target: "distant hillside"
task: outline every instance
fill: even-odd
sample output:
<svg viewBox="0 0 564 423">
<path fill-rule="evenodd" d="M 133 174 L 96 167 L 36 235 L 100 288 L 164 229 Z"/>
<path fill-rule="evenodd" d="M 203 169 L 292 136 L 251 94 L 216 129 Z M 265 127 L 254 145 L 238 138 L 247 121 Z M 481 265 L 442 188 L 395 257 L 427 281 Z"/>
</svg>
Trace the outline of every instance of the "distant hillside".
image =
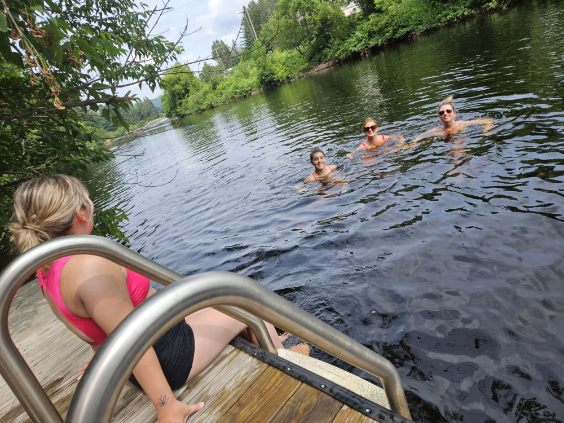
<svg viewBox="0 0 564 423">
<path fill-rule="evenodd" d="M 149 100 L 153 103 L 153 104 L 159 113 L 161 112 L 162 106 L 160 97 L 158 97 L 154 99 Z"/>
</svg>

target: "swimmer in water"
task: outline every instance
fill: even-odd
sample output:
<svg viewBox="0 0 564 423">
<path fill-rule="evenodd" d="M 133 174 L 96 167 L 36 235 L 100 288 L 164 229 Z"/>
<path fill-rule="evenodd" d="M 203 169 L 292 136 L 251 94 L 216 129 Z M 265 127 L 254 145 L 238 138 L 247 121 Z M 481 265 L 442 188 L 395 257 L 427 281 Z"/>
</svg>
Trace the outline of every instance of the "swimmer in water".
<svg viewBox="0 0 564 423">
<path fill-rule="evenodd" d="M 372 117 L 367 117 L 364 122 L 363 127 L 363 132 L 366 136 L 366 139 L 351 153 L 347 154 L 347 158 L 352 159 L 356 153 L 378 149 L 390 141 L 395 140 L 399 141 L 398 147 L 402 145 L 405 141 L 405 138 L 401 135 L 390 135 L 378 134 L 379 126 L 377 122 Z"/>
<path fill-rule="evenodd" d="M 487 134 L 494 126 L 493 120 L 488 118 L 486 119 L 462 120 L 458 121 L 456 120 L 457 110 L 454 105 L 452 96 L 448 96 L 438 105 L 438 115 L 443 125 L 442 127 L 438 126 L 424 132 L 420 134 L 411 142 L 410 147 L 412 147 L 420 140 L 432 137 L 437 137 L 446 138 L 448 141 L 449 136 L 463 132 L 468 126 L 475 125 L 483 125 L 483 134 Z"/>
<path fill-rule="evenodd" d="M 327 165 L 325 155 L 323 151 L 319 148 L 314 148 L 310 153 L 310 161 L 314 168 L 314 170 L 304 181 L 304 183 L 317 182 L 315 181 L 324 182 L 330 182 L 330 174 L 336 170 L 337 166 L 335 165 Z"/>
</svg>

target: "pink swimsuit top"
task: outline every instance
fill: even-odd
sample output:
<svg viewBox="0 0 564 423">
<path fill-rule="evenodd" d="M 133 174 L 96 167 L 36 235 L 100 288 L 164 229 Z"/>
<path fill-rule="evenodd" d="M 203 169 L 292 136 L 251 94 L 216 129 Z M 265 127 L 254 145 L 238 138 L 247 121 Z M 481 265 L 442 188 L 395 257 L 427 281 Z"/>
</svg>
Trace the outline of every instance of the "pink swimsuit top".
<svg viewBox="0 0 564 423">
<path fill-rule="evenodd" d="M 44 294 L 47 291 L 54 304 L 62 315 L 66 318 L 68 322 L 74 326 L 86 336 L 92 340 L 92 345 L 100 345 L 107 337 L 106 333 L 97 325 L 93 319 L 78 316 L 70 311 L 66 306 L 62 298 L 60 287 L 60 276 L 64 266 L 70 260 L 72 256 L 65 256 L 55 261 L 46 273 L 38 269 L 37 274 L 39 284 Z M 132 304 L 135 308 L 146 299 L 150 288 L 150 280 L 139 274 L 127 269 L 126 284 Z"/>
<path fill-rule="evenodd" d="M 363 141 L 359 146 L 359 148 L 362 148 L 364 150 L 369 150 L 371 147 Z M 381 134 L 380 137 L 382 137 L 382 140 L 385 144 L 386 140 L 385 135 Z"/>
</svg>

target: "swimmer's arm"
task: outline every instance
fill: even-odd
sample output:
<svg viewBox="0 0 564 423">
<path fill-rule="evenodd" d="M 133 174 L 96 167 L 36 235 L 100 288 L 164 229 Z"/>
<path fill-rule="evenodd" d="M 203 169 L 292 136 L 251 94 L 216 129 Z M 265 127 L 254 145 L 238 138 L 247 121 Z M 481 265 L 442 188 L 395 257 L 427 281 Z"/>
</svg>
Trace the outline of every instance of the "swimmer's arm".
<svg viewBox="0 0 564 423">
<path fill-rule="evenodd" d="M 337 165 L 329 165 L 330 168 L 333 173 L 337 168 Z"/>
<path fill-rule="evenodd" d="M 384 135 L 384 137 L 385 141 L 390 140 L 397 140 L 398 142 L 397 147 L 401 147 L 406 142 L 405 137 L 399 134 L 394 134 L 390 135 Z"/>
<path fill-rule="evenodd" d="M 362 143 L 352 152 L 347 154 L 346 157 L 349 159 L 353 159 L 354 155 L 358 152 L 360 151 L 364 151 L 366 149 L 362 147 Z"/>
<path fill-rule="evenodd" d="M 485 119 L 478 119 L 467 121 L 468 124 L 472 124 L 481 125 L 483 126 L 483 134 L 488 134 L 490 130 L 494 127 L 494 123 L 493 119 L 487 118 Z"/>
<path fill-rule="evenodd" d="M 310 183 L 315 181 L 315 179 L 313 175 L 311 174 L 306 178 L 304 179 L 304 183 Z"/>
<path fill-rule="evenodd" d="M 432 135 L 436 134 L 437 128 L 432 128 L 417 135 L 409 145 L 409 148 L 413 148 L 417 142 L 430 137 Z"/>
<path fill-rule="evenodd" d="M 118 265 L 99 257 L 83 256 L 80 261 L 81 275 L 89 275 L 82 277 L 78 281 L 77 297 L 90 317 L 109 335 L 134 309 L 129 296 L 125 279 Z M 202 408 L 202 405 L 189 405 L 179 402 L 175 397 L 164 375 L 156 354 L 152 346 L 143 355 L 133 370 L 133 374 L 156 409 L 158 418 L 161 422 L 172 417 L 180 420 Z"/>
</svg>

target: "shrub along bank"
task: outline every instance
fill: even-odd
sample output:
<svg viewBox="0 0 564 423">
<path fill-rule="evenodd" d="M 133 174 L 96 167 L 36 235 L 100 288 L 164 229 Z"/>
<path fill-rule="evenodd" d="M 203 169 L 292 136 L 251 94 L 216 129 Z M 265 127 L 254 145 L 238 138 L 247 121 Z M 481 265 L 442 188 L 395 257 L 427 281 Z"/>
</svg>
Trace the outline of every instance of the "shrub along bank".
<svg viewBox="0 0 564 423">
<path fill-rule="evenodd" d="M 168 71 L 161 85 L 163 89 L 163 111 L 169 116 L 180 116 L 194 113 L 218 106 L 300 77 L 309 69 L 320 63 L 328 61 L 341 61 L 359 56 L 366 52 L 380 48 L 393 41 L 411 39 L 422 33 L 480 14 L 503 9 L 515 4 L 520 0 L 357 0 L 362 12 L 351 16 L 345 16 L 341 9 L 342 1 L 320 0 L 257 0 L 250 3 L 248 7 L 249 13 L 256 9 L 260 12 L 252 19 L 259 38 L 255 41 L 245 39 L 246 48 L 241 51 L 227 49 L 227 54 L 237 58 L 239 63 L 227 71 L 219 62 L 217 66 L 206 65 L 198 78 L 187 66 L 179 65 Z M 243 26 L 248 25 L 245 19 Z"/>
</svg>

